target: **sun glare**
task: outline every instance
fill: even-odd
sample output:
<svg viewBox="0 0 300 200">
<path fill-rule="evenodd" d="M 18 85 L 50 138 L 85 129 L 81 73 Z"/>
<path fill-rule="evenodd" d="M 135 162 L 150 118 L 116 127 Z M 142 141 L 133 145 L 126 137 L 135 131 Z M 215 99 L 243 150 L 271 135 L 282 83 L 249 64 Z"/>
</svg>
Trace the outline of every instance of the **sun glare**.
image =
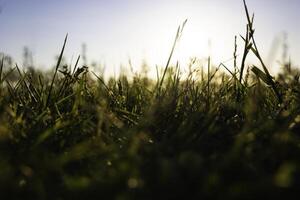
<svg viewBox="0 0 300 200">
<path fill-rule="evenodd" d="M 160 5 L 160 7 L 155 9 L 151 7 L 145 12 L 139 12 L 132 14 L 131 18 L 122 24 L 118 24 L 120 30 L 131 30 L 123 34 L 127 41 L 122 41 L 124 48 L 118 48 L 118 58 L 115 57 L 107 63 L 114 62 L 116 67 L 120 62 L 126 65 L 129 57 L 133 65 L 135 71 L 138 71 L 141 63 L 146 60 L 150 67 L 151 74 L 156 75 L 156 70 L 155 66 L 164 67 L 167 61 L 176 33 L 178 26 L 186 19 L 188 20 L 183 32 L 182 36 L 177 44 L 171 62 L 172 66 L 178 61 L 181 66 L 182 71 L 186 71 L 186 67 L 191 58 L 196 57 L 204 60 L 210 57 L 214 64 L 218 64 L 221 62 L 232 58 L 234 47 L 234 37 L 242 32 L 244 28 L 244 18 L 236 18 L 225 8 L 222 9 L 209 6 L 206 1 L 190 4 L 180 3 L 176 5 Z"/>
</svg>

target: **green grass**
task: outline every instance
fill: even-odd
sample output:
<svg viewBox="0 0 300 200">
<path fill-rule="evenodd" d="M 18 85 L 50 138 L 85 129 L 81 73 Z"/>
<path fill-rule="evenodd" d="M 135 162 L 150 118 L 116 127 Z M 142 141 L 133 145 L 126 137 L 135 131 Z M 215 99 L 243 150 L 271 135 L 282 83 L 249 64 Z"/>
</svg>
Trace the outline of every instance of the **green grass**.
<svg viewBox="0 0 300 200">
<path fill-rule="evenodd" d="M 277 198 L 299 191 L 300 177 L 300 92 L 299 71 L 290 67 L 290 62 L 284 65 L 281 72 L 275 78 L 271 76 L 259 53 L 254 37 L 253 22 L 245 3 L 248 22 L 242 61 L 238 67 L 236 49 L 234 53 L 233 73 L 225 63 L 213 67 L 210 62 L 197 66 L 197 60 L 192 60 L 191 65 L 195 67 L 186 78 L 182 79 L 178 65 L 171 67 L 170 60 L 185 23 L 179 29 L 169 58 L 162 75 L 158 74 L 158 80 L 153 80 L 144 75 L 136 75 L 130 80 L 125 76 L 105 81 L 103 76 L 89 71 L 87 67 L 78 66 L 79 57 L 72 69 L 60 65 L 66 43 L 66 38 L 54 72 L 48 73 L 30 69 L 23 71 L 17 66 L 11 69 L 5 67 L 3 57 L 0 62 L 0 193 L 2 199 L 201 199 L 244 199 Z M 261 67 L 245 65 L 248 53 L 254 53 L 261 63 Z"/>
</svg>

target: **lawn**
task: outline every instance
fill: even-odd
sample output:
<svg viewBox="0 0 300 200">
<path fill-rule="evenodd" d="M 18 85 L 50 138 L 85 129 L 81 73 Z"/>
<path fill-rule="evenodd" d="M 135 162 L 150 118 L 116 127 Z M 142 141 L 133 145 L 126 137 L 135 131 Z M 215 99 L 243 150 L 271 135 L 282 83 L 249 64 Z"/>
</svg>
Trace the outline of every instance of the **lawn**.
<svg viewBox="0 0 300 200">
<path fill-rule="evenodd" d="M 0 188 L 1 199 L 156 199 L 243 199 L 278 198 L 299 192 L 300 176 L 300 93 L 299 70 L 289 63 L 282 63 L 280 74 L 271 75 L 260 54 L 255 39 L 252 17 L 245 5 L 247 20 L 247 30 L 242 39 L 245 45 L 243 52 L 233 52 L 232 64 L 222 63 L 217 66 L 211 65 L 209 57 L 205 63 L 201 63 L 196 59 L 191 59 L 191 71 L 185 76 L 180 72 L 179 64 L 172 66 L 170 61 L 184 27 L 185 21 L 179 28 L 167 63 L 161 73 L 158 69 L 157 78 L 152 78 L 143 73 L 135 74 L 132 79 L 122 75 L 116 78 L 107 78 L 90 70 L 89 66 L 62 66 L 61 62 L 67 40 L 66 38 L 55 68 L 53 72 L 7 67 L 3 57 L 0 61 Z M 260 62 L 259 66 L 246 64 L 248 54 L 253 54 Z M 240 63 L 236 62 L 238 53 L 242 59 Z"/>
</svg>

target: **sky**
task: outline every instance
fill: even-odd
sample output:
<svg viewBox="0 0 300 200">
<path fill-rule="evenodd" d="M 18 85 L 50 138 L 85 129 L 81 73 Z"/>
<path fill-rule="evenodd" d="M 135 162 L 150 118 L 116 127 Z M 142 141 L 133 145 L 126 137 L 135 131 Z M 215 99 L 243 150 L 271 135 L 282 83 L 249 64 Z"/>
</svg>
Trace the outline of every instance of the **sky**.
<svg viewBox="0 0 300 200">
<path fill-rule="evenodd" d="M 23 49 L 25 45 L 32 51 L 35 65 L 41 68 L 49 69 L 55 62 L 55 56 L 59 54 L 65 36 L 68 32 L 68 41 L 65 56 L 68 63 L 75 63 L 77 56 L 82 53 L 82 43 L 86 44 L 87 59 L 89 63 L 96 62 L 105 65 L 106 70 L 112 72 L 118 71 L 120 65 L 127 66 L 130 58 L 134 69 L 138 70 L 141 63 L 145 61 L 152 67 L 165 65 L 178 27 L 184 20 L 188 19 L 181 39 L 176 49 L 172 62 L 178 61 L 184 66 L 188 61 L 190 57 L 206 58 L 210 55 L 215 64 L 232 58 L 234 47 L 234 36 L 245 35 L 246 19 L 242 0 L 153 0 L 149 1 L 133 0 L 0 0 L 0 51 L 12 56 L 17 63 L 22 63 Z M 284 34 L 287 33 L 288 55 L 295 64 L 300 63 L 300 25 L 299 21 L 300 17 L 300 0 L 248 0 L 247 2 L 250 12 L 255 12 L 255 35 L 260 51 L 269 65 L 274 66 L 281 58 Z M 238 37 L 238 51 L 242 52 L 242 40 Z"/>
</svg>

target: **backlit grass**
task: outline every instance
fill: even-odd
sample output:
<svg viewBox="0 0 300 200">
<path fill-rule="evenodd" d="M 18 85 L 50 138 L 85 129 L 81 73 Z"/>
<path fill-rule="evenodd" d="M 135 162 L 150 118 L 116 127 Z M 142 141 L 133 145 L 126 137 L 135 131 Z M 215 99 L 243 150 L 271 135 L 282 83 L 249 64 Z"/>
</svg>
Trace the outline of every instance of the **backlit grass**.
<svg viewBox="0 0 300 200">
<path fill-rule="evenodd" d="M 244 199 L 277 198 L 297 191 L 300 181 L 300 92 L 299 71 L 288 63 L 284 63 L 280 73 L 274 78 L 269 72 L 261 57 L 254 38 L 253 20 L 245 4 L 248 24 L 246 34 L 242 37 L 245 42 L 241 63 L 237 63 L 235 51 L 232 72 L 227 64 L 222 63 L 218 66 L 212 66 L 210 62 L 199 64 L 196 58 L 190 62 L 193 69 L 186 78 L 182 78 L 179 65 L 171 66 L 170 60 L 185 23 L 179 27 L 170 56 L 162 74 L 158 73 L 157 80 L 151 79 L 145 75 L 135 75 L 131 80 L 124 76 L 106 81 L 102 75 L 89 71 L 88 66 L 78 66 L 79 57 L 75 66 L 60 66 L 67 39 L 66 38 L 54 72 L 50 74 L 30 69 L 22 70 L 18 67 L 8 68 L 4 65 L 4 57 L 0 63 L 0 189 L 1 199 Z M 248 54 L 253 54 L 260 60 L 261 66 L 247 66 L 246 61 Z"/>
</svg>

